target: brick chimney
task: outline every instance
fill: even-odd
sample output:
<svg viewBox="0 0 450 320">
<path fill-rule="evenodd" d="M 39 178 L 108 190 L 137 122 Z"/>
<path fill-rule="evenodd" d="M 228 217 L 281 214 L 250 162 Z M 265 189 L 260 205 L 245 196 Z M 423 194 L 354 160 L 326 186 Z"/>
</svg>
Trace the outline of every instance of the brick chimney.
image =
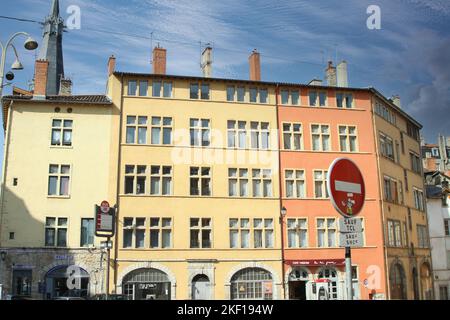
<svg viewBox="0 0 450 320">
<path fill-rule="evenodd" d="M 109 57 L 108 64 L 108 75 L 111 76 L 115 71 L 116 63 L 116 59 L 114 55 L 112 55 Z"/>
<path fill-rule="evenodd" d="M 326 71 L 326 77 L 327 85 L 329 86 L 336 87 L 337 83 L 336 67 L 333 66 L 333 62 L 329 60 L 328 65 Z"/>
<path fill-rule="evenodd" d="M 153 73 L 162 75 L 166 74 L 166 62 L 167 50 L 163 48 L 159 47 L 159 45 L 153 49 Z"/>
<path fill-rule="evenodd" d="M 401 101 L 401 99 L 399 95 L 396 95 L 392 96 L 391 100 L 393 104 L 397 106 L 398 108 L 402 108 Z"/>
<path fill-rule="evenodd" d="M 33 94 L 35 98 L 45 98 L 46 96 L 46 90 L 47 86 L 48 74 L 49 61 L 47 60 L 36 60 L 35 65 L 34 87 L 34 92 Z"/>
<path fill-rule="evenodd" d="M 261 81 L 261 72 L 260 55 L 257 51 L 255 48 L 249 58 L 250 74 L 250 80 L 253 81 Z"/>
</svg>

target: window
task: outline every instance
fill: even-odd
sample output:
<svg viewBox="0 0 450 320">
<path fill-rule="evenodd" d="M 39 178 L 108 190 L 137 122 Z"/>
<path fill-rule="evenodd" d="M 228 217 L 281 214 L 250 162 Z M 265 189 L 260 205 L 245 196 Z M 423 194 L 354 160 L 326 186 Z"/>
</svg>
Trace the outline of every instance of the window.
<svg viewBox="0 0 450 320">
<path fill-rule="evenodd" d="M 280 96 L 281 94 L 281 104 L 288 105 L 298 105 L 299 103 L 299 96 L 300 98 L 299 91 L 297 90 L 289 90 L 285 89 L 287 90 L 281 90 Z"/>
<path fill-rule="evenodd" d="M 172 218 L 159 218 L 151 217 L 150 220 L 150 248 L 154 249 L 159 248 L 172 248 Z"/>
<path fill-rule="evenodd" d="M 69 190 L 71 171 L 71 165 L 62 165 L 50 164 L 49 169 L 48 196 L 69 196 Z"/>
<path fill-rule="evenodd" d="M 427 226 L 423 225 L 417 225 L 417 229 L 418 245 L 419 248 L 427 248 L 429 247 L 428 238 L 428 233 Z"/>
<path fill-rule="evenodd" d="M 402 234 L 401 227 L 401 222 L 396 220 L 388 220 L 387 226 L 388 230 L 388 245 L 391 247 L 402 247 L 402 235 L 404 239 L 404 234 Z M 404 243 L 405 246 L 408 243 Z"/>
<path fill-rule="evenodd" d="M 123 248 L 145 248 L 145 244 L 146 222 L 146 218 L 124 218 L 123 229 Z"/>
<path fill-rule="evenodd" d="M 285 170 L 285 190 L 287 198 L 306 198 L 305 185 L 305 170 Z"/>
<path fill-rule="evenodd" d="M 161 92 L 162 82 L 158 80 L 154 80 L 152 84 L 152 96 L 155 97 L 161 97 Z"/>
<path fill-rule="evenodd" d="M 173 131 L 172 125 L 173 121 L 171 117 L 152 117 L 151 124 L 151 141 L 152 145 L 172 145 L 172 129 Z"/>
<path fill-rule="evenodd" d="M 246 88 L 244 87 L 238 87 L 237 90 L 237 101 L 240 102 L 244 102 L 245 100 L 246 92 Z"/>
<path fill-rule="evenodd" d="M 210 120 L 206 119 L 190 119 L 190 136 L 191 146 L 210 146 Z"/>
<path fill-rule="evenodd" d="M 308 223 L 306 218 L 300 218 L 298 219 L 287 219 L 288 237 L 288 248 L 304 248 L 308 247 Z"/>
<path fill-rule="evenodd" d="M 61 119 L 54 119 L 52 121 L 52 125 L 51 146 L 72 146 L 72 134 L 73 120 Z"/>
<path fill-rule="evenodd" d="M 336 218 L 318 218 L 317 221 L 317 234 L 318 238 L 317 246 L 321 248 L 330 247 L 337 247 L 337 237 Z"/>
<path fill-rule="evenodd" d="M 207 167 L 190 167 L 190 196 L 211 196 L 211 168 Z"/>
<path fill-rule="evenodd" d="M 210 218 L 190 218 L 190 248 L 212 248 L 211 220 Z"/>
<path fill-rule="evenodd" d="M 375 104 L 375 110 L 374 108 L 375 113 L 381 117 L 385 120 L 394 125 L 396 125 L 396 117 L 395 113 L 391 110 L 387 106 L 382 103 L 378 101 Z"/>
<path fill-rule="evenodd" d="M 327 198 L 329 197 L 327 187 L 327 171 L 319 170 L 314 170 L 313 176 L 314 175 L 315 196 L 315 198 Z"/>
<path fill-rule="evenodd" d="M 172 92 L 173 86 L 172 82 L 163 81 L 163 97 L 166 98 L 171 98 L 172 96 Z"/>
<path fill-rule="evenodd" d="M 312 106 L 316 106 L 325 107 L 327 104 L 327 92 L 323 91 L 309 91 L 309 105 Z"/>
<path fill-rule="evenodd" d="M 302 125 L 298 123 L 283 123 L 283 145 L 285 150 L 302 150 L 303 146 L 303 138 Z"/>
<path fill-rule="evenodd" d="M 128 83 L 128 95 L 131 96 L 136 96 L 137 92 L 137 81 L 135 80 L 129 80 Z"/>
<path fill-rule="evenodd" d="M 148 81 L 144 80 L 140 80 L 142 81 L 139 81 L 139 96 L 147 96 L 148 94 Z"/>
<path fill-rule="evenodd" d="M 272 197 L 272 173 L 270 169 L 252 169 L 252 181 L 253 197 Z"/>
<path fill-rule="evenodd" d="M 384 179 L 384 199 L 387 201 L 395 203 L 399 203 L 397 180 L 394 179 L 387 176 L 385 176 Z"/>
<path fill-rule="evenodd" d="M 227 101 L 235 101 L 235 97 L 236 91 L 235 86 L 227 86 Z"/>
<path fill-rule="evenodd" d="M 81 227 L 80 246 L 82 247 L 86 247 L 94 245 L 94 219 L 88 218 L 82 218 L 81 221 Z"/>
<path fill-rule="evenodd" d="M 407 134 L 412 138 L 417 141 L 420 141 L 420 135 L 419 130 L 416 126 L 411 123 L 408 122 L 407 125 Z"/>
<path fill-rule="evenodd" d="M 253 219 L 245 218 L 229 220 L 230 244 L 230 248 L 273 248 L 274 244 L 274 228 L 273 219 L 267 219 L 257 218 Z"/>
<path fill-rule="evenodd" d="M 315 151 L 330 151 L 330 136 L 329 125 L 311 125 L 312 139 L 312 149 Z"/>
<path fill-rule="evenodd" d="M 417 172 L 415 173 L 421 174 L 421 160 L 419 156 L 417 154 L 410 152 L 410 156 L 411 164 L 412 171 Z"/>
<path fill-rule="evenodd" d="M 142 195 L 146 193 L 147 166 L 143 166 L 139 165 L 138 166 L 132 165 L 125 165 L 125 194 L 131 194 Z"/>
<path fill-rule="evenodd" d="M 203 83 L 200 85 L 197 83 L 191 83 L 190 88 L 190 99 L 194 99 L 209 100 L 210 98 L 210 88 L 209 84 Z M 199 91 L 200 89 L 200 93 L 199 95 Z"/>
<path fill-rule="evenodd" d="M 231 120 L 227 122 L 228 138 L 228 147 L 231 148 L 236 148 L 243 149 L 247 148 L 247 128 L 246 130 L 247 122 L 245 121 L 237 121 Z"/>
<path fill-rule="evenodd" d="M 136 143 L 136 137 L 138 144 L 147 144 L 147 116 L 127 116 L 126 144 L 132 144 Z M 137 132 L 137 137 L 135 136 Z"/>
<path fill-rule="evenodd" d="M 172 194 L 172 166 L 151 166 L 150 179 L 150 195 L 162 195 L 164 196 Z"/>
<path fill-rule="evenodd" d="M 229 197 L 248 197 L 249 195 L 249 184 L 248 186 L 249 180 L 248 169 L 235 169 L 233 168 L 228 170 L 229 188 Z"/>
<path fill-rule="evenodd" d="M 379 137 L 380 145 L 380 151 L 382 155 L 392 160 L 396 160 L 394 158 L 394 153 L 393 140 L 389 137 L 381 133 L 380 133 Z"/>
<path fill-rule="evenodd" d="M 399 202 L 400 204 L 404 204 L 404 198 L 403 187 L 403 183 L 400 181 L 398 181 L 399 192 L 398 194 L 399 198 Z"/>
<path fill-rule="evenodd" d="M 269 140 L 270 136 L 269 127 L 269 123 L 265 122 L 251 122 L 250 124 L 250 128 L 251 148 L 254 149 L 269 149 Z"/>
<path fill-rule="evenodd" d="M 417 210 L 424 211 L 424 196 L 423 191 L 416 188 L 413 188 L 413 192 L 415 207 Z"/>
<path fill-rule="evenodd" d="M 63 218 L 47 217 L 45 227 L 45 246 L 50 247 L 67 247 L 67 232 L 68 220 L 67 218 Z"/>
<path fill-rule="evenodd" d="M 268 90 L 266 89 L 259 89 L 259 103 L 266 104 L 268 99 Z"/>
<path fill-rule="evenodd" d="M 356 152 L 358 151 L 357 140 L 357 136 L 356 127 L 354 126 L 339 126 L 339 135 L 340 147 L 340 151 L 345 152 Z"/>
<path fill-rule="evenodd" d="M 336 103 L 338 108 L 345 108 L 349 109 L 353 108 L 353 94 L 349 93 L 337 93 L 336 96 Z"/>
<path fill-rule="evenodd" d="M 258 90 L 257 88 L 250 88 L 249 93 L 250 91 L 250 101 L 251 103 L 255 103 L 257 102 Z"/>
<path fill-rule="evenodd" d="M 444 219 L 444 228 L 445 236 L 450 236 L 450 219 Z"/>
<path fill-rule="evenodd" d="M 273 284 L 272 275 L 267 271 L 263 269 L 257 268 L 248 268 L 241 270 L 234 275 L 231 280 L 230 295 L 232 300 L 271 300 L 273 296 L 272 290 Z"/>
</svg>

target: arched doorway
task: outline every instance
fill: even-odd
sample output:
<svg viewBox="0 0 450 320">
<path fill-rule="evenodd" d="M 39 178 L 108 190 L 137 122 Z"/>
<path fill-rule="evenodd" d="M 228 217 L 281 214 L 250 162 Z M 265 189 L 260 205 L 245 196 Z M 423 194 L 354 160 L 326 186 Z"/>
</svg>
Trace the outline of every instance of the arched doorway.
<svg viewBox="0 0 450 320">
<path fill-rule="evenodd" d="M 231 279 L 231 300 L 271 300 L 273 297 L 273 280 L 271 273 L 261 268 L 245 268 L 235 273 Z"/>
<path fill-rule="evenodd" d="M 207 275 L 202 274 L 198 274 L 200 275 L 195 276 L 192 281 L 192 299 L 195 300 L 208 300 L 211 298 L 211 294 L 210 290 L 211 290 L 210 280 Z"/>
<path fill-rule="evenodd" d="M 430 265 L 426 262 L 424 263 L 423 263 L 420 269 L 420 277 L 421 281 L 422 295 L 423 299 L 428 300 L 432 300 L 433 298 L 433 293 L 431 279 L 431 272 Z"/>
<path fill-rule="evenodd" d="M 122 281 L 123 293 L 128 296 L 130 300 L 170 300 L 171 294 L 171 283 L 166 273 L 160 270 L 152 268 L 142 268 L 133 271 L 127 274 Z"/>
<path fill-rule="evenodd" d="M 406 292 L 406 279 L 404 270 L 401 264 L 397 263 L 395 263 L 392 267 L 390 271 L 390 295 L 391 299 L 396 299 L 405 300 L 407 299 Z"/>
<path fill-rule="evenodd" d="M 338 300 L 338 277 L 337 270 L 333 268 L 322 268 L 318 273 L 318 279 L 328 279 L 329 281 L 329 299 L 332 300 Z"/>
<path fill-rule="evenodd" d="M 306 285 L 309 279 L 309 273 L 306 269 L 300 268 L 294 268 L 289 275 L 289 299 L 294 300 L 307 300 L 306 293 Z"/>
<path fill-rule="evenodd" d="M 77 266 L 57 266 L 47 272 L 45 276 L 45 282 L 46 286 L 45 295 L 45 299 L 52 299 L 58 297 L 87 297 L 89 292 L 89 279 L 90 277 L 87 271 Z"/>
</svg>

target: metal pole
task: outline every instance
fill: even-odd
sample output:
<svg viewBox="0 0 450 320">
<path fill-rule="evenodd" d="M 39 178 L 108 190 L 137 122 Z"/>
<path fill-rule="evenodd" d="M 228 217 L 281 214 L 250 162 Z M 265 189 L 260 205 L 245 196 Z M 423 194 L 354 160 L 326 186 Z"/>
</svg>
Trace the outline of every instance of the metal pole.
<svg viewBox="0 0 450 320">
<path fill-rule="evenodd" d="M 346 246 L 345 251 L 345 265 L 346 273 L 347 293 L 347 300 L 353 300 L 353 296 L 352 279 L 352 273 L 351 254 L 351 248 Z"/>
<path fill-rule="evenodd" d="M 107 240 L 107 263 L 106 282 L 106 300 L 109 300 L 109 296 L 110 280 L 110 237 L 108 237 Z"/>
</svg>

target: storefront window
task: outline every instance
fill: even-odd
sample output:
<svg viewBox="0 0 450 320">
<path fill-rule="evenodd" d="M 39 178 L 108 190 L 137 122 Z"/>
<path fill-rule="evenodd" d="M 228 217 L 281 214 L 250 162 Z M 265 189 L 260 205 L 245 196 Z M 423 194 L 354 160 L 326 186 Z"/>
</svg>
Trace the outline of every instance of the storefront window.
<svg viewBox="0 0 450 320">
<path fill-rule="evenodd" d="M 337 285 L 338 279 L 336 270 L 332 268 L 324 268 L 319 271 L 318 276 L 319 279 L 326 279 L 330 280 L 329 285 L 329 294 L 330 300 L 337 300 L 338 298 Z"/>
<path fill-rule="evenodd" d="M 150 268 L 136 270 L 128 274 L 123 281 L 123 293 L 128 296 L 130 300 L 170 300 L 171 292 L 171 283 L 166 273 L 156 269 Z"/>
<path fill-rule="evenodd" d="M 273 284 L 272 275 L 267 271 L 263 269 L 257 268 L 247 268 L 238 272 L 232 277 L 231 282 L 231 300 L 271 300 L 273 297 Z"/>
<path fill-rule="evenodd" d="M 13 293 L 14 295 L 25 296 L 29 296 L 31 295 L 31 291 L 32 271 L 30 270 L 14 270 L 13 273 Z"/>
</svg>

